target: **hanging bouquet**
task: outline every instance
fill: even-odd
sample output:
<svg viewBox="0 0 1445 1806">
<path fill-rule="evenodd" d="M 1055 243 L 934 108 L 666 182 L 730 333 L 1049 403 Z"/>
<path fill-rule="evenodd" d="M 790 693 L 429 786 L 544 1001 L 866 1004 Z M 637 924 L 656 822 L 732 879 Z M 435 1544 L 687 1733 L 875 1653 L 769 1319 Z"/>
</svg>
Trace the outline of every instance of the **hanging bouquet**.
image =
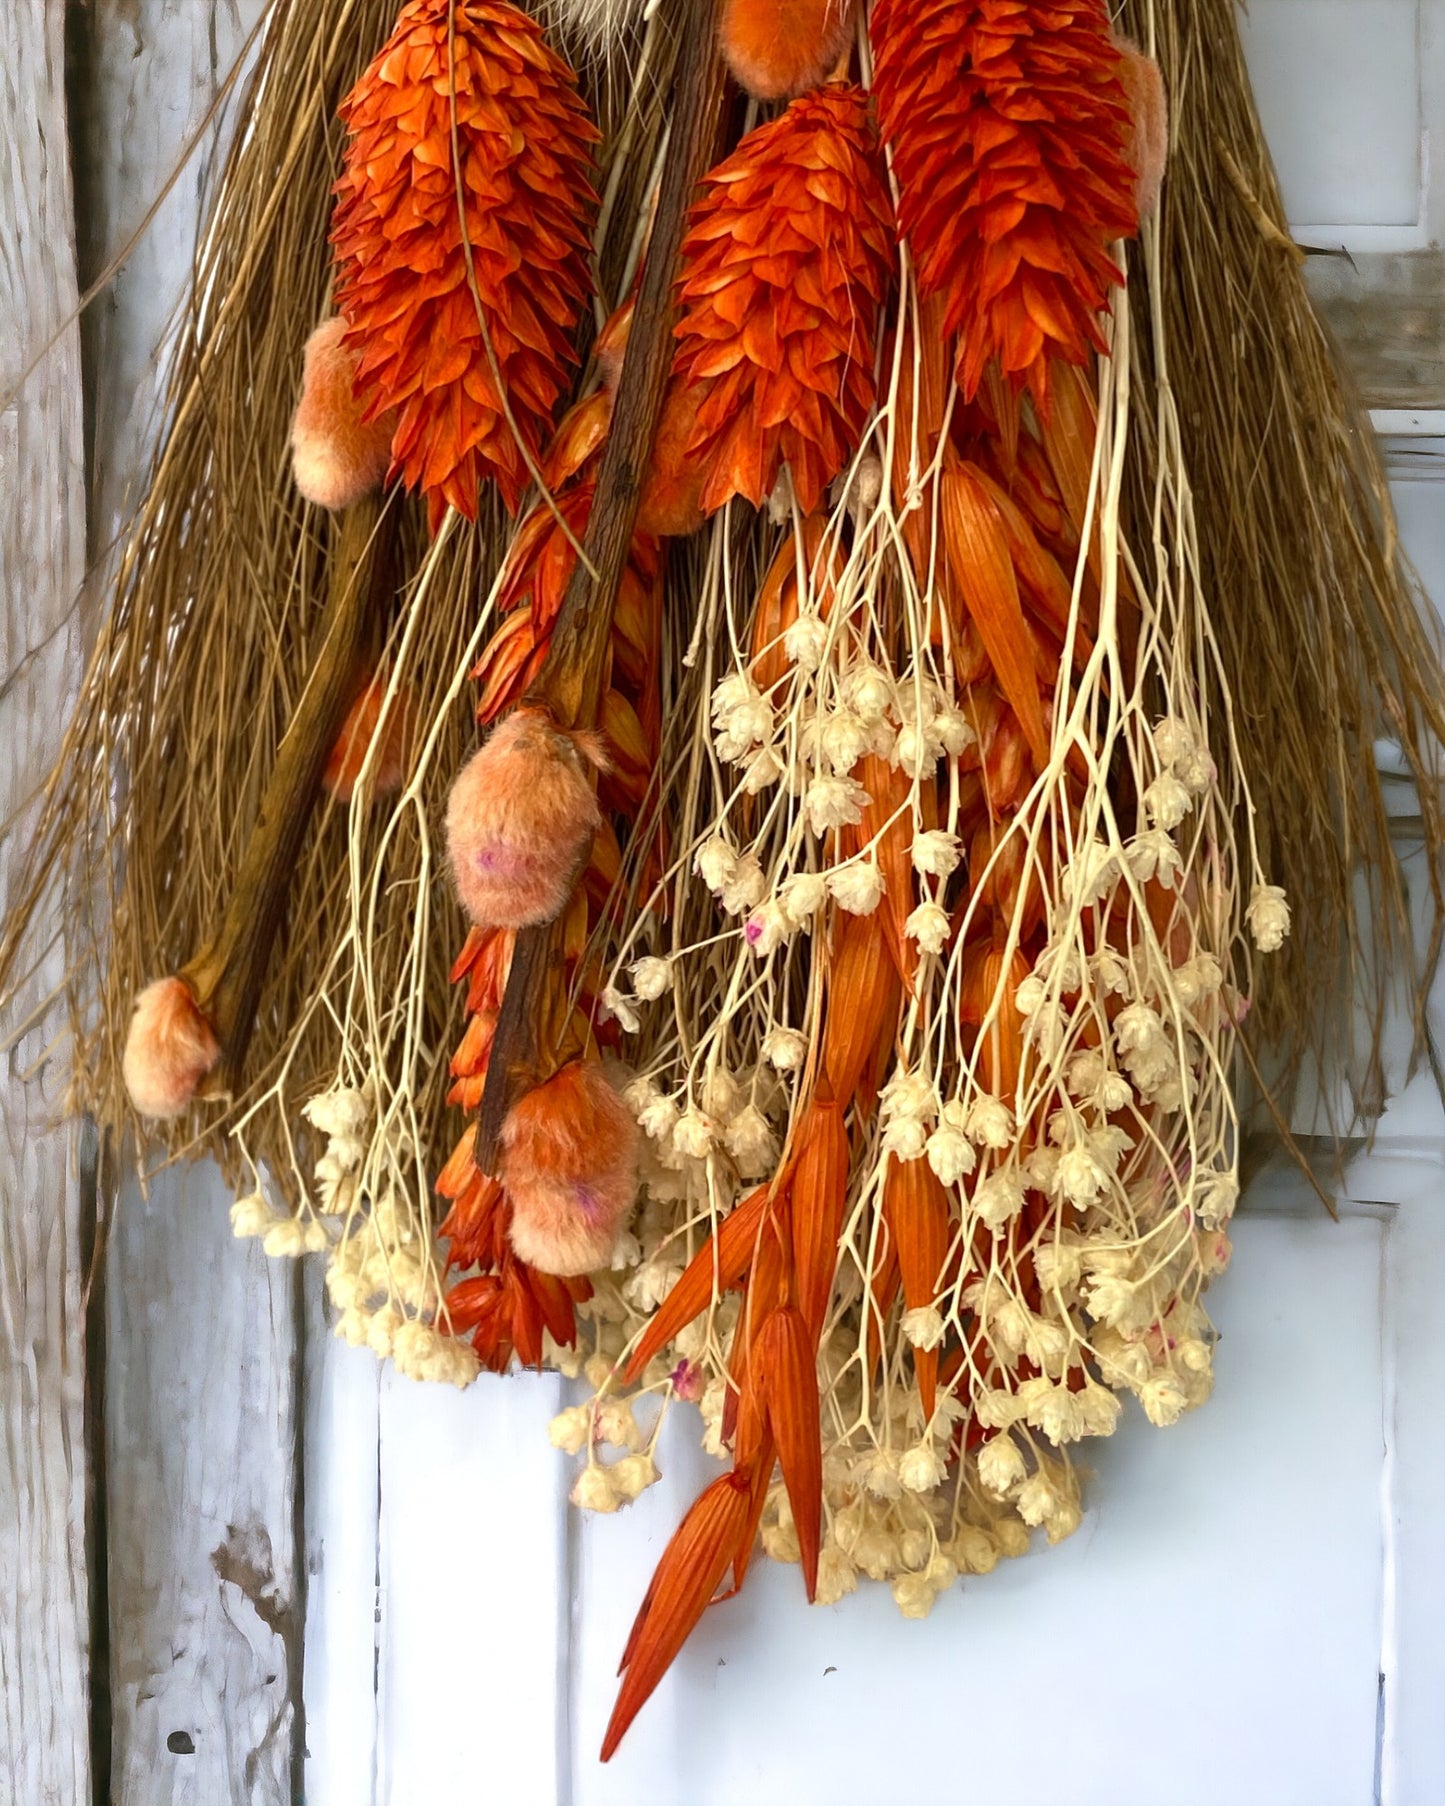
<svg viewBox="0 0 1445 1806">
<path fill-rule="evenodd" d="M 1204 498 L 1190 480 L 1241 433 L 1182 352 L 1165 226 L 1203 258 L 1210 124 L 1194 110 L 1170 125 L 1160 65 L 1113 31 L 1101 0 L 706 0 L 687 9 L 577 0 L 533 12 L 500 0 L 361 0 L 346 34 L 281 3 L 201 265 L 174 415 L 3 952 L 9 968 L 68 866 L 77 1101 L 118 1129 L 140 1116 L 177 1154 L 213 1150 L 239 1182 L 233 1222 L 276 1254 L 322 1254 L 339 1332 L 424 1380 L 551 1364 L 593 1389 L 554 1423 L 583 1507 L 612 1512 L 657 1478 L 638 1399 L 695 1402 L 720 1471 L 668 1544 L 627 1645 L 607 1756 L 720 1588 L 741 1586 L 755 1548 L 799 1565 L 808 1599 L 835 1601 L 868 1576 L 919 1618 L 943 1589 L 1080 1523 L 1079 1442 L 1112 1433 L 1130 1396 L 1162 1427 L 1208 1397 L 1214 1350 L 1202 1293 L 1227 1264 L 1241 1153 L 1240 1059 L 1255 1025 L 1289 1057 L 1306 1043 L 1297 960 L 1350 946 L 1349 862 L 1299 846 L 1300 813 L 1354 835 L 1385 901 L 1398 897 L 1368 783 L 1339 788 L 1390 689 L 1407 754 L 1424 771 L 1443 688 L 1399 568 L 1374 531 L 1379 472 L 1343 453 L 1308 486 L 1293 455 L 1264 460 L 1269 504 L 1312 522 L 1292 562 L 1226 557 L 1220 527 L 1257 546 L 1249 489 Z M 1239 66 L 1220 53 L 1237 221 L 1278 209 Z M 1320 617 L 1320 696 L 1256 652 L 1284 609 Z M 1279 340 L 1201 321 L 1253 399 L 1281 381 Z M 1245 716 L 1291 733 L 1314 706 L 1343 753 L 1265 763 Z M 1290 393 L 1326 416 L 1344 410 L 1322 342 L 1300 333 Z M 1268 253 L 1279 306 L 1311 319 L 1294 267 L 1236 223 L 1241 262 Z M 1141 1 L 1135 27 L 1177 67 L 1183 13 Z"/>
</svg>

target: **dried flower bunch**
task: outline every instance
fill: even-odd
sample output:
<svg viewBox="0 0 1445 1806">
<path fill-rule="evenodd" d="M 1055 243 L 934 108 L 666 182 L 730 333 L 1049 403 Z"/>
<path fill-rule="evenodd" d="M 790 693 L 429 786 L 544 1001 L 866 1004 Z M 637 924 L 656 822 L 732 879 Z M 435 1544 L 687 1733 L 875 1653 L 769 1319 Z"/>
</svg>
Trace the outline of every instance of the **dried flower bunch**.
<svg viewBox="0 0 1445 1806">
<path fill-rule="evenodd" d="M 173 1152 L 209 1146 L 250 1182 L 232 1221 L 274 1254 L 322 1254 L 340 1334 L 430 1381 L 551 1364 L 592 1389 L 553 1424 L 584 1508 L 610 1513 L 656 1480 L 657 1402 L 699 1405 L 707 1449 L 725 1464 L 668 1544 L 626 1649 L 608 1756 L 721 1586 L 741 1586 L 756 1546 L 799 1567 L 808 1599 L 833 1602 L 870 1577 L 916 1618 L 954 1581 L 1076 1529 L 1083 1509 L 1074 1445 L 1112 1432 L 1131 1397 L 1161 1427 L 1209 1396 L 1214 1340 L 1201 1297 L 1227 1263 L 1240 1155 L 1239 1050 L 1263 959 L 1285 948 L 1293 908 L 1322 936 L 1302 874 L 1266 869 L 1236 716 L 1248 630 L 1197 530 L 1192 473 L 1238 425 L 1175 406 L 1170 286 L 1155 209 L 1173 207 L 1161 69 L 1112 33 L 1102 0 L 712 0 L 689 11 L 609 0 L 367 0 L 361 43 L 319 57 L 296 6 L 282 4 L 197 287 L 209 299 L 179 408 L 4 957 L 11 963 L 63 860 L 91 843 L 67 812 L 120 745 L 136 773 L 182 677 L 200 671 L 195 607 L 230 595 L 197 500 L 246 493 L 203 431 L 202 385 L 285 368 L 299 404 L 257 403 L 252 476 L 291 455 L 287 495 L 257 494 L 247 531 L 308 629 L 260 629 L 227 601 L 228 669 L 263 683 L 281 656 L 296 712 L 249 742 L 230 712 L 206 747 L 216 794 L 241 796 L 203 892 L 136 885 L 161 855 L 129 801 L 106 846 L 129 853 L 101 999 L 70 993 L 101 1118 L 167 1123 Z M 315 118 L 307 165 L 236 266 L 222 224 L 275 187 L 294 118 Z M 1414 644 L 1401 572 L 1375 552 L 1377 672 Z M 1358 472 L 1316 541 L 1373 548 Z M 1437 669 L 1414 674 L 1412 757 L 1445 717 Z M 1148 41 L 1188 38 L 1177 0 L 1154 0 L 1138 27 Z M 258 267 L 304 270 L 281 310 Z M 1321 785 L 1357 751 L 1344 723 Z M 151 672 L 144 694 L 115 694 L 121 669 Z"/>
</svg>

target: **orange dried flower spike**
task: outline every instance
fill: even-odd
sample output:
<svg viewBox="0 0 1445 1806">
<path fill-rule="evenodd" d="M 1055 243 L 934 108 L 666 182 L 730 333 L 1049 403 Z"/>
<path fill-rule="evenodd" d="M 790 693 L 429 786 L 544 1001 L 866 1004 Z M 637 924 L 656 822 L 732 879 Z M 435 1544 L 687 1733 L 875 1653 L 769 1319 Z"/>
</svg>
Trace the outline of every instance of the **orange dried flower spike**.
<svg viewBox="0 0 1445 1806">
<path fill-rule="evenodd" d="M 575 361 L 573 335 L 589 290 L 587 260 L 597 201 L 588 176 L 597 136 L 568 67 L 549 47 L 536 20 L 502 0 L 456 0 L 449 43 L 449 0 L 410 0 L 391 37 L 340 108 L 350 134 L 332 227 L 338 266 L 337 299 L 358 357 L 356 383 L 369 418 L 396 409 L 391 468 L 409 487 L 425 492 L 434 531 L 448 505 L 475 519 L 481 482 L 494 479 L 509 509 L 517 508 Z M 460 172 L 452 160 L 453 94 Z"/>
<path fill-rule="evenodd" d="M 960 335 L 957 375 L 966 399 L 975 396 L 993 359 L 1016 392 L 1027 388 L 1046 411 L 1051 359 L 1082 365 L 1103 343 L 1096 320 L 1121 278 L 1108 247 L 1136 230 L 1135 173 L 1128 158 L 1134 127 L 1105 7 L 1093 0 L 877 0 L 870 23 L 878 117 L 900 189 L 899 220 L 913 253 L 923 294 L 944 297 L 946 333 Z"/>
<path fill-rule="evenodd" d="M 787 463 L 799 505 L 810 513 L 857 448 L 876 400 L 875 355 L 879 311 L 894 258 L 893 219 L 864 92 L 841 82 L 792 103 L 781 117 L 753 131 L 707 179 L 684 242 L 673 384 L 697 390 L 697 418 L 688 449 L 706 472 L 700 502 L 709 514 L 737 495 L 761 506 Z"/>
</svg>

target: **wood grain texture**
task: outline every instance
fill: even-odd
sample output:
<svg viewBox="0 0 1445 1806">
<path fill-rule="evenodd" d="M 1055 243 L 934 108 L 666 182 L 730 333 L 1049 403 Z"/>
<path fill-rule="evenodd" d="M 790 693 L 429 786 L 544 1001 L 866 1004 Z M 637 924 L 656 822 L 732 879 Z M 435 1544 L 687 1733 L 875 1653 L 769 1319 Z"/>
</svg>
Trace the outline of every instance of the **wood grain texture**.
<svg viewBox="0 0 1445 1806">
<path fill-rule="evenodd" d="M 294 1705 L 300 1688 L 303 1609 L 294 1526 L 298 1371 L 298 1271 L 231 1237 L 226 1198 L 208 1166 L 166 1172 L 145 1196 L 124 1194 L 112 1226 L 108 1264 L 107 1429 L 111 1692 L 114 1718 L 113 1799 L 117 1806 L 277 1806 L 293 1798 L 301 1729 Z"/>
<path fill-rule="evenodd" d="M 1445 250 L 1437 249 L 1397 254 L 1374 253 L 1310 258 L 1305 268 L 1311 294 L 1334 335 L 1365 406 L 1378 409 L 1445 409 Z"/>
<path fill-rule="evenodd" d="M 43 1060 L 52 1024 L 43 1024 L 22 1042 L 0 1080 L 0 1746 L 15 1806 L 78 1806 L 90 1797 L 87 1683 L 88 1607 L 84 1549 L 83 1364 L 78 1193 L 67 1159 L 72 1137 L 59 1123 L 63 1077 Z M 70 320 L 76 293 L 65 109 L 62 9 L 44 0 L 12 0 L 0 12 L 0 396 L 7 396 L 51 338 L 56 341 L 0 415 L 0 811 L 11 832 L 0 845 L 0 899 L 7 894 L 12 847 L 25 844 L 27 799 L 54 755 L 63 698 L 73 691 L 80 656 L 74 609 L 84 564 L 84 502 L 79 337 Z M 19 991 L 10 1028 L 26 1016 L 58 978 L 58 960 L 51 956 Z M 42 1071 L 28 1086 L 18 1075 L 39 1060 Z"/>
<path fill-rule="evenodd" d="M 297 1559 L 296 1450 L 300 1386 L 298 1274 L 230 1235 L 228 1191 L 210 1166 L 165 1175 L 145 1198 L 132 1180 L 115 1201 L 105 1260 L 107 1582 L 114 1803 L 118 1806 L 275 1806 L 299 1796 L 304 1573 Z M 263 8 L 264 0 L 94 0 L 77 60 L 76 128 L 86 270 L 92 278 L 123 250 L 203 122 Z M 98 605 L 104 604 L 111 546 L 135 507 L 163 416 L 169 334 L 185 296 L 207 179 L 234 108 L 234 100 L 184 168 L 87 322 L 88 388 L 94 404 L 91 521 Z"/>
</svg>

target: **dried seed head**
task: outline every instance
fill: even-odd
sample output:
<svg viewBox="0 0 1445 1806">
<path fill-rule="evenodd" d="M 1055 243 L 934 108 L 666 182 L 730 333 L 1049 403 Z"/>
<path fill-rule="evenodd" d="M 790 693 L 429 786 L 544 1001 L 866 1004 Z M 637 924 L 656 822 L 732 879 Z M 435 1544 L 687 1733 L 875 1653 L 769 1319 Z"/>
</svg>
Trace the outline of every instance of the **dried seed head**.
<svg viewBox="0 0 1445 1806">
<path fill-rule="evenodd" d="M 500 1176 L 512 1204 L 511 1241 L 517 1256 L 540 1271 L 566 1277 L 579 1275 L 607 1265 L 615 1240 L 636 1200 L 638 1133 L 632 1115 L 595 1060 L 570 1062 L 515 1104 L 502 1128 Z"/>
<path fill-rule="evenodd" d="M 446 827 L 451 868 L 461 904 L 478 927 L 518 928 L 554 920 L 569 899 L 602 821 L 585 763 L 604 762 L 594 739 L 560 731 L 545 710 L 521 707 L 508 716 L 456 777 L 449 800 Z"/>
<path fill-rule="evenodd" d="M 220 1046 L 210 1022 L 201 1011 L 188 983 L 181 977 L 168 977 L 145 988 L 137 998 L 122 1061 L 122 1076 L 132 1104 L 141 1117 L 164 1120 L 180 1115 L 190 1104 L 201 1081 L 212 1071 L 220 1056 Z"/>
<path fill-rule="evenodd" d="M 347 323 L 338 316 L 321 324 L 307 342 L 303 356 L 303 389 L 291 432 L 293 476 L 304 498 L 321 507 L 337 510 L 347 508 L 384 483 L 390 461 L 395 417 L 390 411 L 368 420 L 354 389 L 357 354 L 342 343 Z"/>
</svg>

